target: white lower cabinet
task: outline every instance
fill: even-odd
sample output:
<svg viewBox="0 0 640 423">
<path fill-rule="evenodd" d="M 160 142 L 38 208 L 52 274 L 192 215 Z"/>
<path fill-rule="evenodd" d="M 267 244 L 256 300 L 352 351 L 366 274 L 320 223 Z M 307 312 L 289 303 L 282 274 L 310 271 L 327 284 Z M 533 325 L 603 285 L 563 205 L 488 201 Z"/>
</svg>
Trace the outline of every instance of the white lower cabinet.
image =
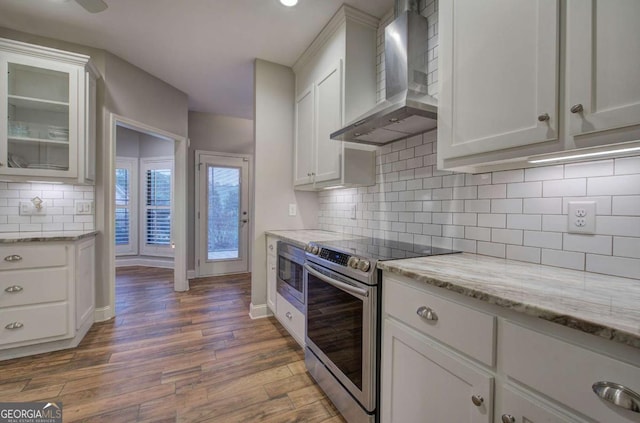
<svg viewBox="0 0 640 423">
<path fill-rule="evenodd" d="M 267 260 L 266 258 L 267 266 L 266 272 L 267 290 L 267 305 L 274 314 L 276 313 L 276 303 L 277 281 L 277 238 L 266 236 L 267 248 Z"/>
<path fill-rule="evenodd" d="M 276 317 L 303 349 L 305 345 L 305 330 L 306 324 L 305 319 L 305 315 L 297 309 L 283 297 L 276 293 Z"/>
<path fill-rule="evenodd" d="M 493 377 L 469 364 L 453 357 L 442 350 L 432 341 L 408 327 L 388 317 L 384 323 L 383 360 L 382 367 L 382 422 L 425 423 L 456 422 L 490 423 L 492 416 L 492 393 Z"/>
<path fill-rule="evenodd" d="M 0 360 L 74 347 L 78 345 L 94 321 L 95 297 L 95 238 L 91 237 L 74 241 L 36 242 L 0 245 Z"/>
<path fill-rule="evenodd" d="M 592 386 L 599 382 L 613 382 L 640 394 L 640 354 L 637 349 L 609 341 L 407 278 L 386 272 L 383 276 L 383 309 L 381 391 L 381 421 L 387 423 L 427 422 L 578 423 L 640 423 L 640 413 L 629 411 L 597 397 Z"/>
</svg>

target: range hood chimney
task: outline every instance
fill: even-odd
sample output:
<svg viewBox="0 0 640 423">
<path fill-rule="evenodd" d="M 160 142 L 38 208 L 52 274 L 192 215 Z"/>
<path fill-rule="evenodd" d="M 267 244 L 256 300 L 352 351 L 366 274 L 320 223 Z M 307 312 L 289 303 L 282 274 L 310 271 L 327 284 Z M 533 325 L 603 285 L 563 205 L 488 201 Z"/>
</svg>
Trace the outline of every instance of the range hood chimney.
<svg viewBox="0 0 640 423">
<path fill-rule="evenodd" d="M 419 14 L 419 0 L 397 0 L 395 5 L 396 19 L 385 28 L 385 55 L 386 99 L 377 104 L 374 108 L 339 130 L 331 134 L 331 139 L 377 145 L 382 145 L 429 131 L 437 127 L 437 100 L 427 94 L 427 82 L 426 61 L 428 28 L 427 19 Z"/>
</svg>

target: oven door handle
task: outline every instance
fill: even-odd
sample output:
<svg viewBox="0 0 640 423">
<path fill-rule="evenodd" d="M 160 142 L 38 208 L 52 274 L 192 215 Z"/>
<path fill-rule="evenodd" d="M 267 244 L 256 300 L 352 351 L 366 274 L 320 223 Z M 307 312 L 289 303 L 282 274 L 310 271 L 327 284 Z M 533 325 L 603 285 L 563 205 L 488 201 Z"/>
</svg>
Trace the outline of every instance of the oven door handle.
<svg viewBox="0 0 640 423">
<path fill-rule="evenodd" d="M 337 288 L 347 292 L 354 295 L 362 297 L 368 297 L 369 294 L 367 290 L 353 286 L 337 280 L 328 277 L 317 271 L 307 264 L 304 265 L 305 270 L 314 276 L 327 283 Z"/>
</svg>

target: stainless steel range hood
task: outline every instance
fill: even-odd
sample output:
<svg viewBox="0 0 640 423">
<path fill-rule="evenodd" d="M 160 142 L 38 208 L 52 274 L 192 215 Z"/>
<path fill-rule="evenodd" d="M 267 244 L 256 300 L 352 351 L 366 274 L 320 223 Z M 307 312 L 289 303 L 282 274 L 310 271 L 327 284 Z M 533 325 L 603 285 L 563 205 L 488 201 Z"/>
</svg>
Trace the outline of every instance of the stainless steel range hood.
<svg viewBox="0 0 640 423">
<path fill-rule="evenodd" d="M 371 110 L 339 130 L 331 134 L 331 139 L 369 144 L 382 145 L 435 129 L 437 125 L 437 100 L 427 94 L 427 80 L 426 61 L 428 30 L 427 19 L 419 14 L 418 1 L 398 0 L 396 4 L 396 19 L 385 28 L 385 58 L 386 100 L 379 103 Z"/>
</svg>

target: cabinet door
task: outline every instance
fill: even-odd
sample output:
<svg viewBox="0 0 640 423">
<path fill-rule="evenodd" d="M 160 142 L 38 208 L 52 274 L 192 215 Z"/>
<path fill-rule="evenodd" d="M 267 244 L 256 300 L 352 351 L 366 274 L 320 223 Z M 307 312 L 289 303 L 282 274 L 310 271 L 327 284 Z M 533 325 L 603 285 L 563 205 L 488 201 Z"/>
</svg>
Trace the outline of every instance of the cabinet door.
<svg viewBox="0 0 640 423">
<path fill-rule="evenodd" d="M 493 0 L 479 2 L 475 0 L 441 0 L 439 8 L 440 47 L 439 76 L 441 83 L 438 116 L 438 159 L 452 159 L 516 147 L 520 147 L 558 139 L 558 101 L 559 43 L 558 28 L 559 6 L 557 0 Z M 483 162 L 491 161 L 491 157 L 485 156 Z"/>
<path fill-rule="evenodd" d="M 330 139 L 330 134 L 341 127 L 342 123 L 342 61 L 338 61 L 333 67 L 320 78 L 316 84 L 316 164 L 315 182 L 322 182 L 341 178 L 342 149 L 343 142 Z"/>
<path fill-rule="evenodd" d="M 78 109 L 78 94 L 79 67 L 50 60 L 41 59 L 3 52 L 1 63 L 1 75 L 7 75 L 1 79 L 0 96 L 0 114 L 8 117 L 0 125 L 0 172 L 12 175 L 52 177 L 77 177 Z"/>
<path fill-rule="evenodd" d="M 389 319 L 385 319 L 383 339 L 381 410 L 383 423 L 433 423 L 450 422 L 463 423 L 467 422 L 480 423 L 488 423 L 492 421 L 492 396 L 493 378 L 445 353 L 424 337 L 404 326 Z M 474 395 L 484 399 L 479 406 L 473 404 L 472 399 Z"/>
<path fill-rule="evenodd" d="M 294 185 L 301 185 L 313 183 L 314 161 L 314 144 L 313 140 L 314 132 L 314 91 L 313 86 L 310 86 L 297 98 L 295 106 L 295 126 L 294 157 Z"/>
<path fill-rule="evenodd" d="M 94 76 L 87 72 L 86 75 L 86 80 L 85 123 L 85 137 L 83 141 L 84 146 L 84 183 L 95 183 L 96 140 L 96 108 L 97 82 Z"/>
<path fill-rule="evenodd" d="M 567 4 L 567 100 L 566 104 L 571 135 L 578 135 L 640 124 L 640 23 L 640 2 L 636 0 L 597 1 L 593 0 L 569 0 Z M 582 111 L 570 112 L 571 107 L 582 105 Z"/>
<path fill-rule="evenodd" d="M 90 239 L 77 245 L 76 262 L 75 289 L 76 302 L 75 306 L 76 316 L 76 331 L 89 319 L 93 322 L 93 315 L 95 307 L 94 293 L 95 291 L 95 239 Z"/>
<path fill-rule="evenodd" d="M 563 415 L 558 412 L 547 407 L 507 388 L 501 388 L 502 405 L 501 410 L 497 412 L 498 416 L 498 421 L 517 423 L 577 423 L 582 421 L 580 420 Z"/>
</svg>

